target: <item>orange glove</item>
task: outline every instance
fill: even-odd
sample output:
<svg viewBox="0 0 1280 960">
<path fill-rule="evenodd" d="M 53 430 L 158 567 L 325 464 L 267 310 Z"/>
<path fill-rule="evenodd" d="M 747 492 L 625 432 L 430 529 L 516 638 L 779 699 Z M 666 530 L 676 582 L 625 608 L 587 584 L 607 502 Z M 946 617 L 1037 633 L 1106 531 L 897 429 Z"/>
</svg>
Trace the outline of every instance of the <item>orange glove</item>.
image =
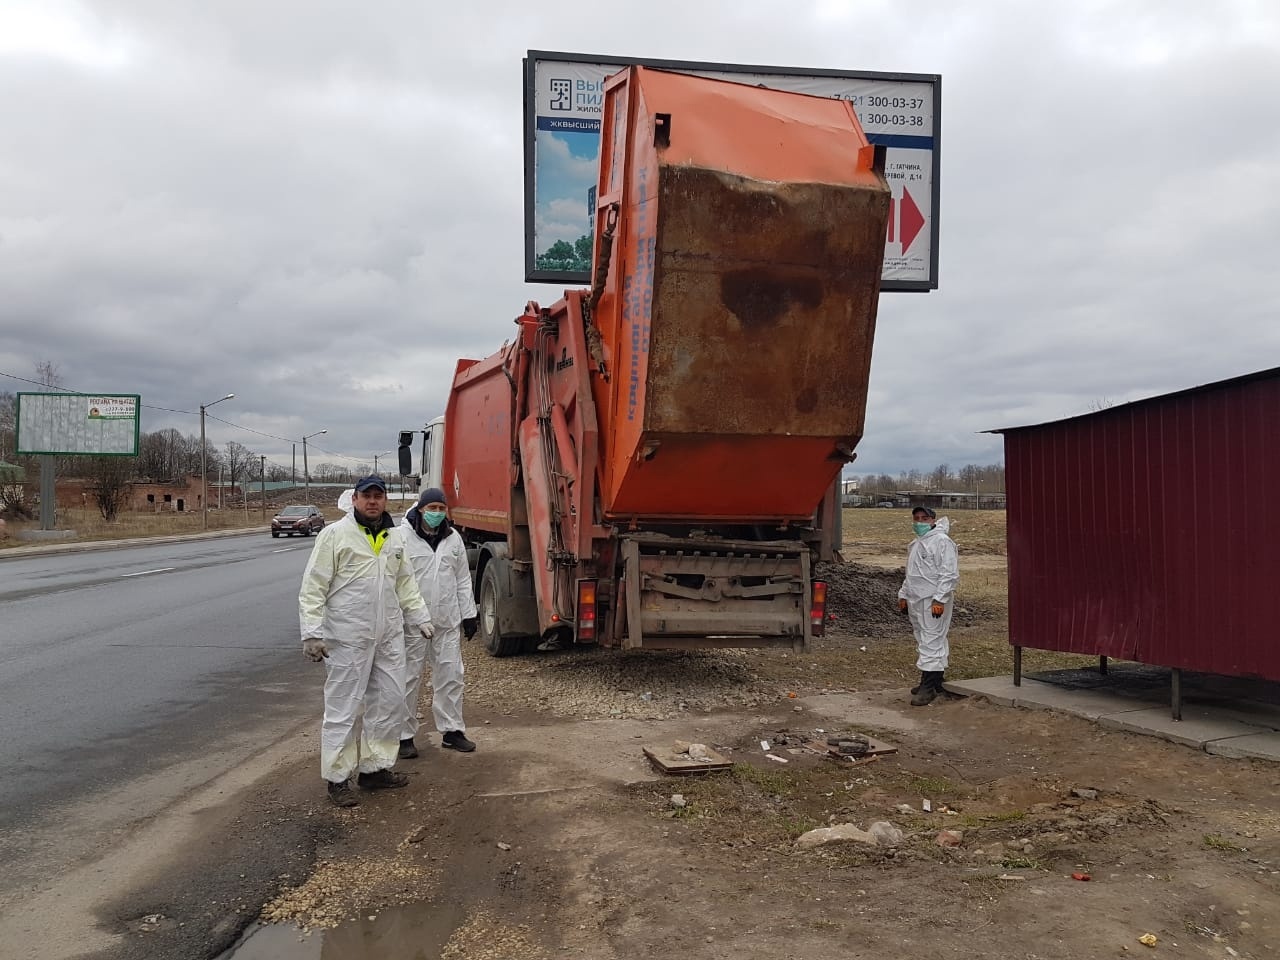
<svg viewBox="0 0 1280 960">
<path fill-rule="evenodd" d="M 934 619 L 942 617 L 945 609 L 944 604 L 935 600 L 931 606 L 931 614 Z"/>
<path fill-rule="evenodd" d="M 898 598 L 898 609 L 900 613 L 905 614 L 908 612 L 908 601 L 904 598 Z"/>
</svg>

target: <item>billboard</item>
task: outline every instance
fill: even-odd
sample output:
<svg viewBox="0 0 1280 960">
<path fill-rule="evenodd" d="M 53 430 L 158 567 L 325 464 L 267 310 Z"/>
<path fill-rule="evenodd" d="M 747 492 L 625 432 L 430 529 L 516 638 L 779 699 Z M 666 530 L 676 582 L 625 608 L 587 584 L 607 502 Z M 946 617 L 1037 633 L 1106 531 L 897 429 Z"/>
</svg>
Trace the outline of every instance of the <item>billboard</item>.
<svg viewBox="0 0 1280 960">
<path fill-rule="evenodd" d="M 75 393 L 20 393 L 16 394 L 16 453 L 30 455 L 100 455 L 137 456 L 140 432 L 140 395 L 94 395 Z"/>
<path fill-rule="evenodd" d="M 939 75 L 823 70 L 612 57 L 530 50 L 524 62 L 525 180 L 525 233 L 526 281 L 589 284 L 604 80 L 627 65 L 638 64 L 783 90 L 844 99 L 852 105 L 871 143 L 886 147 L 885 174 L 892 192 L 882 284 L 883 291 L 929 291 L 938 287 L 938 235 L 941 80 Z"/>
</svg>

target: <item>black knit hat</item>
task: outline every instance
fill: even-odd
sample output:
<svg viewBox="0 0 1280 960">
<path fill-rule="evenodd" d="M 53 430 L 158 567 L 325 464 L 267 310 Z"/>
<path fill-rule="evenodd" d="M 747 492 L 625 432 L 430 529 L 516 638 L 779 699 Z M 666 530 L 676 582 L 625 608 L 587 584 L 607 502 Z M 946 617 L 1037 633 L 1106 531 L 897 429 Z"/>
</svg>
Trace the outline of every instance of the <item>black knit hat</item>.
<svg viewBox="0 0 1280 960">
<path fill-rule="evenodd" d="M 447 506 L 447 500 L 444 492 L 441 488 L 432 487 L 422 491 L 417 501 L 417 506 L 419 510 L 426 505 L 430 503 L 445 503 Z"/>
</svg>

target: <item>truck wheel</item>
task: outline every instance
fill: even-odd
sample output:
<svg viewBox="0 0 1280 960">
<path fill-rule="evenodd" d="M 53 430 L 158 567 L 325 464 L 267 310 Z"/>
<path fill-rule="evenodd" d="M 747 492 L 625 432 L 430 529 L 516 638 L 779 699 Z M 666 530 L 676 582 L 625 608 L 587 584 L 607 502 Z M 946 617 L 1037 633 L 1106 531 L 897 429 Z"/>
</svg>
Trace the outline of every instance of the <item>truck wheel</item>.
<svg viewBox="0 0 1280 960">
<path fill-rule="evenodd" d="M 499 609 L 502 602 L 502 591 L 497 574 L 496 563 L 490 562 L 485 568 L 481 578 L 480 600 L 478 614 L 480 635 L 483 640 L 490 655 L 496 657 L 506 657 L 520 653 L 523 643 L 523 638 L 518 636 L 510 637 L 503 635 L 499 624 Z"/>
</svg>

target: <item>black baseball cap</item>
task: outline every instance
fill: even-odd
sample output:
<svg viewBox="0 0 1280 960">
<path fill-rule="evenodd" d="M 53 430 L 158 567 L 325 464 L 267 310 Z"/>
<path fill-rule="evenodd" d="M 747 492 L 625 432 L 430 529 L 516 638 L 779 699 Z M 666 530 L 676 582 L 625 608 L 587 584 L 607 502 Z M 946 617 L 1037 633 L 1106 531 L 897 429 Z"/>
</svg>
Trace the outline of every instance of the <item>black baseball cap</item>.
<svg viewBox="0 0 1280 960">
<path fill-rule="evenodd" d="M 387 490 L 386 482 L 380 477 L 376 475 L 372 475 L 363 477 L 356 481 L 354 489 L 356 493 L 363 492 L 372 489 L 379 489 L 385 493 Z"/>
<path fill-rule="evenodd" d="M 922 505 L 917 505 L 912 508 L 912 512 L 913 516 L 917 512 L 923 512 L 929 519 L 936 519 L 936 514 L 933 509 Z"/>
</svg>

